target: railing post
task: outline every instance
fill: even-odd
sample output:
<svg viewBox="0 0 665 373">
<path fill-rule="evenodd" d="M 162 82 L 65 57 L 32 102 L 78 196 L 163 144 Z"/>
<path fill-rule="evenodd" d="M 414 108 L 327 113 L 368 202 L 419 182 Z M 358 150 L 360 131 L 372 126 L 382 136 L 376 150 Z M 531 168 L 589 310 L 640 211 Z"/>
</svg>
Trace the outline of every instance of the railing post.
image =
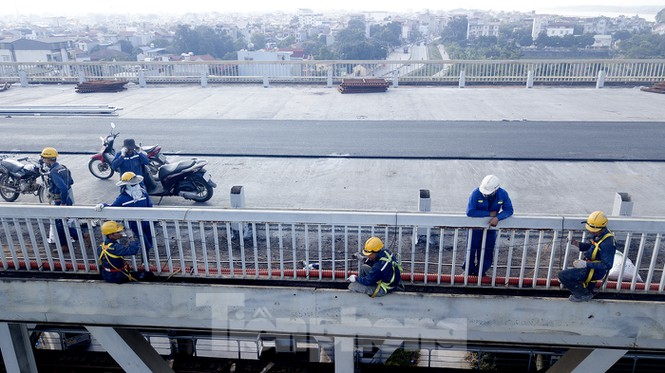
<svg viewBox="0 0 665 373">
<path fill-rule="evenodd" d="M 138 73 L 139 85 L 141 88 L 145 88 L 147 84 L 146 83 L 145 72 L 142 70 L 141 69 Z"/>
<path fill-rule="evenodd" d="M 20 83 L 22 87 L 28 87 L 28 79 L 27 74 L 24 70 L 20 70 L 19 73 Z"/>
<path fill-rule="evenodd" d="M 463 68 L 460 72 L 459 83 L 459 88 L 464 88 L 465 86 L 465 71 Z"/>
<path fill-rule="evenodd" d="M 245 208 L 245 204 L 244 191 L 242 186 L 232 186 L 230 193 L 230 200 L 231 208 L 241 209 Z M 242 229 L 243 233 L 243 238 L 247 239 L 251 238 L 252 234 L 249 224 L 243 223 Z M 239 236 L 240 227 L 240 223 L 236 224 L 231 224 L 233 239 L 237 239 Z"/>
<path fill-rule="evenodd" d="M 603 88 L 604 86 L 604 85 L 606 74 L 605 70 L 600 70 L 598 73 L 598 78 L 596 84 L 596 88 Z"/>
<path fill-rule="evenodd" d="M 268 88 L 269 86 L 269 79 L 267 75 L 264 75 L 263 80 L 263 84 L 264 88 Z"/>
<path fill-rule="evenodd" d="M 205 88 L 208 84 L 207 77 L 207 73 L 205 72 L 201 72 L 201 86 Z"/>
<path fill-rule="evenodd" d="M 633 204 L 631 197 L 628 193 L 622 192 L 617 192 L 615 195 L 613 208 L 612 213 L 613 216 L 632 216 Z"/>
<path fill-rule="evenodd" d="M 431 212 L 431 206 L 430 189 L 420 189 L 419 193 L 418 208 L 418 212 Z M 427 232 L 429 227 L 425 227 L 419 226 L 417 229 L 418 244 L 426 243 L 427 239 Z M 430 244 L 435 244 L 434 236 L 433 232 L 430 232 Z"/>
<path fill-rule="evenodd" d="M 393 88 L 397 88 L 399 84 L 398 82 L 399 80 L 398 75 L 398 71 L 397 69 L 393 71 L 392 84 L 393 82 Z"/>
<path fill-rule="evenodd" d="M 333 70 L 331 65 L 328 69 L 327 74 L 327 88 L 331 88 L 332 87 L 333 77 Z"/>
<path fill-rule="evenodd" d="M 533 87 L 534 79 L 534 74 L 533 70 L 529 70 L 528 73 L 527 77 L 527 81 L 526 88 L 531 88 Z"/>
<path fill-rule="evenodd" d="M 78 72 L 78 82 L 80 83 L 84 83 L 86 80 L 85 75 L 85 71 L 84 73 L 83 69 L 79 69 Z"/>
</svg>

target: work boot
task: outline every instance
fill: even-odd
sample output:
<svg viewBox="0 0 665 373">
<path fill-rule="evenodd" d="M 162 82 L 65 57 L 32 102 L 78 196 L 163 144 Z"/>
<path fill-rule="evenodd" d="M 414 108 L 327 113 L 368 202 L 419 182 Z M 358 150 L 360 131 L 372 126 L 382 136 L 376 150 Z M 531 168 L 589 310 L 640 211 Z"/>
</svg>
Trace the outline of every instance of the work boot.
<svg viewBox="0 0 665 373">
<path fill-rule="evenodd" d="M 571 295 L 569 296 L 569 300 L 572 302 L 585 302 L 589 301 L 593 298 L 593 294 L 591 293 L 587 293 L 589 294 L 581 295 L 582 296 Z"/>
</svg>

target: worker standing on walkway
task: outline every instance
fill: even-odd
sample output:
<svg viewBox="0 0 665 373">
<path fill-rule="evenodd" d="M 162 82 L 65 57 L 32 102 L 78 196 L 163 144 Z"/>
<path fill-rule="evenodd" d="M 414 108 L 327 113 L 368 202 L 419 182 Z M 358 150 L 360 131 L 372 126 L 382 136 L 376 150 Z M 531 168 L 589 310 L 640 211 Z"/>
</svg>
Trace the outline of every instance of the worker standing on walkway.
<svg viewBox="0 0 665 373">
<path fill-rule="evenodd" d="M 146 272 L 139 273 L 132 271 L 130 265 L 125 261 L 124 256 L 136 255 L 139 250 L 139 242 L 132 237 L 127 237 L 124 231 L 124 226 L 116 221 L 107 221 L 102 224 L 101 230 L 104 237 L 104 241 L 98 249 L 98 263 L 101 276 L 105 281 L 118 284 L 133 281 L 145 280 L 149 277 Z M 126 240 L 121 239 L 126 238 Z"/>
<path fill-rule="evenodd" d="M 489 228 L 496 227 L 500 221 L 505 219 L 513 215 L 513 206 L 510 198 L 507 192 L 502 188 L 500 188 L 500 181 L 498 177 L 494 175 L 487 175 L 482 181 L 479 187 L 474 189 L 471 194 L 468 201 L 466 213 L 468 217 L 484 218 L 489 217 L 488 228 L 482 229 L 471 229 L 469 235 L 470 245 L 469 243 L 470 252 L 468 256 L 469 265 L 468 270 L 469 275 L 477 276 L 480 273 L 483 277 L 491 266 L 493 261 L 496 236 L 497 231 Z M 485 242 L 485 253 L 481 263 L 481 257 L 483 238 Z M 466 261 L 462 267 L 466 269 Z"/>
<path fill-rule="evenodd" d="M 54 205 L 59 206 L 72 206 L 74 203 L 74 197 L 72 187 L 74 183 L 70 170 L 66 167 L 57 161 L 59 154 L 55 148 L 51 147 L 45 147 L 40 154 L 41 158 L 39 162 L 43 172 L 48 172 L 49 178 L 48 190 L 53 200 Z M 61 245 L 67 244 L 65 229 L 65 225 L 61 219 L 56 219 L 55 226 L 51 226 L 49 234 L 49 242 L 55 242 L 56 235 Z M 67 227 L 72 240 L 77 240 L 79 236 L 69 221 Z"/>
<path fill-rule="evenodd" d="M 74 200 L 72 186 L 74 182 L 70 171 L 63 165 L 56 161 L 59 154 L 55 148 L 51 147 L 45 147 L 41 153 L 41 164 L 44 170 L 49 172 L 49 191 L 53 197 L 53 201 L 55 205 L 62 205 L 71 206 L 74 204 Z"/>
<path fill-rule="evenodd" d="M 149 164 L 149 159 L 146 153 L 142 151 L 140 147 L 137 147 L 134 139 L 129 138 L 124 140 L 122 150 L 118 153 L 116 153 L 115 157 L 111 164 L 112 168 L 122 175 L 126 172 L 132 172 L 137 175 L 143 176 L 143 166 Z"/>
<path fill-rule="evenodd" d="M 360 293 L 364 293 L 372 297 L 382 297 L 389 293 L 399 289 L 403 289 L 403 284 L 401 278 L 401 266 L 397 258 L 385 248 L 383 242 L 377 237 L 370 237 L 365 243 L 362 253 L 364 257 L 364 262 L 361 266 L 358 276 L 352 275 L 347 278 L 350 283 L 349 290 Z"/>
<path fill-rule="evenodd" d="M 121 179 L 116 185 L 120 187 L 120 192 L 114 202 L 110 204 L 99 203 L 95 206 L 95 210 L 99 212 L 105 207 L 109 206 L 116 207 L 140 207 L 149 208 L 154 206 L 147 192 L 141 184 L 144 178 L 130 171 L 122 174 Z M 149 259 L 149 253 L 153 246 L 152 237 L 152 230 L 148 221 L 141 221 L 141 229 L 139 232 L 139 227 L 137 222 L 133 220 L 129 222 L 129 226 L 135 237 L 139 237 L 143 236 L 146 249 L 146 257 L 144 261 L 146 264 Z"/>
<path fill-rule="evenodd" d="M 612 267 L 616 250 L 616 243 L 614 234 L 607 228 L 608 220 L 602 211 L 593 211 L 584 223 L 586 229 L 592 236 L 589 243 L 572 240 L 572 245 L 577 246 L 583 254 L 582 259 L 576 259 L 573 263 L 573 268 L 563 270 L 557 275 L 560 281 L 572 294 L 569 298 L 570 301 L 577 302 L 583 302 L 591 300 L 594 295 L 593 290 L 598 280 L 603 280 Z"/>
</svg>

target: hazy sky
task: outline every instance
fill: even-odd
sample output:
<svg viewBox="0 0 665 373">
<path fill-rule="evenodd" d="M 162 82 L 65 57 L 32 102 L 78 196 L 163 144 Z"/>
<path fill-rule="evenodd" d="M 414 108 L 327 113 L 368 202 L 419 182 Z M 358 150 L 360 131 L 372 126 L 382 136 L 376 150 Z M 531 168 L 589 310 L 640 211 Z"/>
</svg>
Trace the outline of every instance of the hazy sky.
<svg viewBox="0 0 665 373">
<path fill-rule="evenodd" d="M 552 0 L 548 2 L 528 0 L 462 0 L 456 1 L 432 0 L 399 1 L 381 0 L 383 1 L 371 0 L 362 1 L 354 0 L 331 0 L 327 1 L 305 0 L 225 0 L 221 1 L 201 0 L 95 0 L 3 0 L 0 9 L 0 14 L 34 14 L 69 15 L 91 13 L 158 13 L 162 12 L 173 13 L 216 11 L 221 12 L 266 12 L 278 10 L 287 11 L 294 11 L 300 8 L 307 8 L 317 11 L 323 11 L 336 9 L 353 10 L 376 10 L 399 11 L 429 9 L 435 10 L 442 9 L 467 8 L 526 11 L 535 10 L 540 13 L 557 8 L 571 6 L 621 6 L 626 15 L 633 15 L 638 12 L 630 10 L 636 6 L 647 5 L 665 7 L 665 0 L 637 0 L 633 3 L 622 0 Z"/>
</svg>

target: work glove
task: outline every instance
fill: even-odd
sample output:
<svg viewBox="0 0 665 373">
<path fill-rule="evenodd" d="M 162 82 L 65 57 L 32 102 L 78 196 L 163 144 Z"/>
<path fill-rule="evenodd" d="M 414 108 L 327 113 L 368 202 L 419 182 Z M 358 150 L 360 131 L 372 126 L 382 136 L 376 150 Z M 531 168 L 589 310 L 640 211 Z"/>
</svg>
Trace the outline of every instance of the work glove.
<svg viewBox="0 0 665 373">
<path fill-rule="evenodd" d="M 104 207 L 105 207 L 103 203 L 100 203 L 95 206 L 95 211 L 100 212 L 101 212 Z"/>
<path fill-rule="evenodd" d="M 355 282 L 356 282 L 357 276 L 355 275 L 350 275 L 347 279 L 347 281 L 352 283 Z"/>
<path fill-rule="evenodd" d="M 582 268 L 586 268 L 587 265 L 585 260 L 577 259 L 578 260 L 574 260 L 573 265 L 574 268 L 578 268 L 578 269 Z"/>
<path fill-rule="evenodd" d="M 124 146 L 121 150 L 121 154 L 123 157 L 126 156 L 126 155 L 128 151 L 129 150 L 125 147 Z"/>
</svg>

